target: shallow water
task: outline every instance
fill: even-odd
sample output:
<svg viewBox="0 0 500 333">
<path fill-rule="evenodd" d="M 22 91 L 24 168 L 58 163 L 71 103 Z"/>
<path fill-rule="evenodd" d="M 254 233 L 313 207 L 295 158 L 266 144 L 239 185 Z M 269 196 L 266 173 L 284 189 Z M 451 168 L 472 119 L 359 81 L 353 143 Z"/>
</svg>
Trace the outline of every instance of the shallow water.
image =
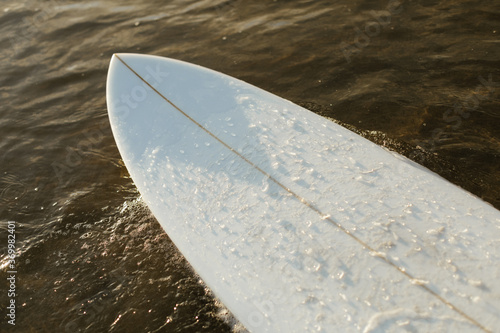
<svg viewBox="0 0 500 333">
<path fill-rule="evenodd" d="M 364 1 L 186 1 L 50 1 L 3 1 L 0 14 L 0 82 L 0 212 L 2 281 L 6 278 L 8 221 L 16 221 L 16 331 L 219 332 L 239 330 L 216 300 L 193 273 L 144 204 L 122 164 L 107 119 L 105 99 L 106 72 L 111 55 L 116 52 L 135 52 L 165 56 L 192 62 L 232 75 L 333 119 L 377 143 L 404 154 L 499 208 L 500 204 L 500 44 L 499 35 L 500 3 L 489 1 Z M 0 296 L 1 330 L 13 328 L 4 316 L 9 299 L 3 291 Z"/>
</svg>

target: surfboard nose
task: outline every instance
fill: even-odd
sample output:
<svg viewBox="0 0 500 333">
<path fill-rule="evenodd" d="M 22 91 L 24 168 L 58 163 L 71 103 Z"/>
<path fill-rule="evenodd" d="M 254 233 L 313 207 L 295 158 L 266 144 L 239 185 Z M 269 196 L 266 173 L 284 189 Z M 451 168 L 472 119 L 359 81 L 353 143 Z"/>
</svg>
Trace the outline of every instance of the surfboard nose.
<svg viewBox="0 0 500 333">
<path fill-rule="evenodd" d="M 110 63 L 108 74 L 108 78 L 110 73 L 111 74 L 115 73 L 114 69 L 116 69 L 117 64 L 120 63 L 125 64 L 132 59 L 134 55 L 137 56 L 142 56 L 137 54 L 123 53 L 114 53 L 111 58 Z"/>
</svg>

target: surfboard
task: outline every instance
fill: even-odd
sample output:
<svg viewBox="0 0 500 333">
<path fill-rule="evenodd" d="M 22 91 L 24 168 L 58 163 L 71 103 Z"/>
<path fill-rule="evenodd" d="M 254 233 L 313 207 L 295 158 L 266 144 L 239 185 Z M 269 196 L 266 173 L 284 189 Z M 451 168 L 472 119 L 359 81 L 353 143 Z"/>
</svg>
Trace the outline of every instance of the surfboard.
<svg viewBox="0 0 500 333">
<path fill-rule="evenodd" d="M 121 156 L 142 197 L 166 232 L 202 279 L 250 332 L 477 332 L 490 332 L 500 328 L 500 211 L 423 167 L 295 104 L 227 75 L 181 61 L 149 55 L 115 54 L 111 60 L 107 82 L 107 100 L 110 123 Z"/>
</svg>

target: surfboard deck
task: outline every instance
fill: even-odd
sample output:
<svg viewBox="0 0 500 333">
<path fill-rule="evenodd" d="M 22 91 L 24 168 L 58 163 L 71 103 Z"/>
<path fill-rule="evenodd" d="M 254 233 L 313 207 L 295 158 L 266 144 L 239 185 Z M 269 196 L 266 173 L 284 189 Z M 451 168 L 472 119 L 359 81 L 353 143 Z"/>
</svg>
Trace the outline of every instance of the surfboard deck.
<svg viewBox="0 0 500 333">
<path fill-rule="evenodd" d="M 310 332 L 495 331 L 500 325 L 500 211 L 426 169 L 395 153 L 386 150 L 334 123 L 292 103 L 232 77 L 188 63 L 156 56 L 117 53 L 111 59 L 107 84 L 107 99 L 110 122 L 119 151 L 132 178 L 146 203 L 169 236 L 204 281 L 250 332 Z"/>
</svg>

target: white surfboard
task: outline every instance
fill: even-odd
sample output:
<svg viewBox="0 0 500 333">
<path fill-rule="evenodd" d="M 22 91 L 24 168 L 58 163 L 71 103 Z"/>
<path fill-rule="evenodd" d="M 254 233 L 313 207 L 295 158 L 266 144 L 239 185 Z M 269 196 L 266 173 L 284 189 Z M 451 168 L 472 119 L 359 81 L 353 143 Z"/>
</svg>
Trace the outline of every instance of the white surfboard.
<svg viewBox="0 0 500 333">
<path fill-rule="evenodd" d="M 334 123 L 281 98 L 226 75 L 184 62 L 160 57 L 132 54 L 116 54 L 111 61 L 107 84 L 107 99 L 110 122 L 120 153 L 141 195 L 172 240 L 209 287 L 250 332 L 469 332 L 498 331 L 500 324 L 500 212 L 481 200 L 404 157 L 384 149 Z"/>
</svg>

